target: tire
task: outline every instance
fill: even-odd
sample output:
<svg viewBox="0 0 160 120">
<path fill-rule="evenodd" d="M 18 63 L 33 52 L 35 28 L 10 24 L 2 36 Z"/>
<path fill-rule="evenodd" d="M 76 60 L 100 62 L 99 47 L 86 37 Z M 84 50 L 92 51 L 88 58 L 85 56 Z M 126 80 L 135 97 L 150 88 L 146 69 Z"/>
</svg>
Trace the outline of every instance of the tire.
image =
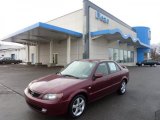
<svg viewBox="0 0 160 120">
<path fill-rule="evenodd" d="M 124 79 L 121 83 L 120 88 L 118 90 L 118 94 L 121 95 L 125 94 L 126 92 L 126 86 L 127 84 L 125 80 Z"/>
<path fill-rule="evenodd" d="M 86 98 L 82 95 L 78 95 L 74 97 L 71 102 L 69 106 L 69 111 L 70 117 L 75 118 L 77 118 L 82 115 L 85 110 L 86 106 Z"/>
</svg>

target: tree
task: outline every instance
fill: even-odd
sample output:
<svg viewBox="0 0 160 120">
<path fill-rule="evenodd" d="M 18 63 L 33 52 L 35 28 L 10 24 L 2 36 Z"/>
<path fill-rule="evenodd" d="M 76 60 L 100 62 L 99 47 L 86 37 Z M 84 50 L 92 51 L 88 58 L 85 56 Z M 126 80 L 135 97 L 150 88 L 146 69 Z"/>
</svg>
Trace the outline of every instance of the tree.
<svg viewBox="0 0 160 120">
<path fill-rule="evenodd" d="M 156 51 L 157 49 L 156 48 L 152 48 L 151 51 L 151 58 L 154 60 L 156 60 Z"/>
<path fill-rule="evenodd" d="M 160 61 L 160 55 L 157 51 L 157 47 L 153 47 L 151 50 L 151 57 L 153 60 Z"/>
</svg>

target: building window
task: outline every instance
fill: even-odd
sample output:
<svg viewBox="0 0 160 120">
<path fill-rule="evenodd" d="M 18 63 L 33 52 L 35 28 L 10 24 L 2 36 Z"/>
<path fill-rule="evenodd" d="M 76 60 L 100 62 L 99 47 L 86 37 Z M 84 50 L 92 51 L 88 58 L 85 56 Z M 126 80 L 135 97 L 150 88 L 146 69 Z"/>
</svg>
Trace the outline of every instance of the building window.
<svg viewBox="0 0 160 120">
<path fill-rule="evenodd" d="M 35 62 L 34 57 L 34 53 L 32 53 L 31 56 L 31 61 L 33 65 Z"/>
<path fill-rule="evenodd" d="M 131 51 L 131 62 L 134 62 L 134 51 Z"/>
<path fill-rule="evenodd" d="M 113 49 L 113 60 L 117 62 L 119 61 L 119 50 L 117 49 Z"/>
<path fill-rule="evenodd" d="M 128 51 L 124 50 L 124 63 L 128 62 L 127 61 L 127 52 Z"/>
<path fill-rule="evenodd" d="M 128 51 L 127 58 L 127 62 L 129 62 L 130 64 L 131 60 L 131 51 Z"/>
<path fill-rule="evenodd" d="M 129 63 L 134 62 L 134 51 L 129 51 L 121 49 L 117 49 L 109 48 L 108 51 L 108 56 L 109 60 L 113 60 L 120 63 Z"/>
<path fill-rule="evenodd" d="M 119 63 L 123 63 L 124 59 L 123 50 L 119 50 Z"/>
<path fill-rule="evenodd" d="M 109 48 L 108 51 L 108 56 L 109 60 L 113 60 L 113 48 Z"/>
<path fill-rule="evenodd" d="M 151 32 L 152 31 L 148 30 L 148 39 L 151 40 Z"/>
</svg>

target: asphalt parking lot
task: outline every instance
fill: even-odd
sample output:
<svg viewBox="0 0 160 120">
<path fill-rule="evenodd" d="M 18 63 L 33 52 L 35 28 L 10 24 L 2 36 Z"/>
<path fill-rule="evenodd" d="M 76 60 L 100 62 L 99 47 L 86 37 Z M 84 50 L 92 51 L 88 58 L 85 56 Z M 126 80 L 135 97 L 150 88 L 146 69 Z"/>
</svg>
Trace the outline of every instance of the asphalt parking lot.
<svg viewBox="0 0 160 120">
<path fill-rule="evenodd" d="M 129 67 L 130 73 L 130 81 L 128 85 L 127 92 L 124 96 L 120 96 L 115 93 L 111 95 L 107 96 L 102 99 L 88 105 L 88 108 L 84 114 L 76 120 L 158 120 L 159 113 L 160 107 L 160 66 L 156 67 Z M 65 116 L 49 117 L 45 116 L 33 111 L 26 105 L 23 95 L 23 91 L 30 81 L 42 76 L 53 73 L 55 73 L 60 69 L 41 67 L 32 66 L 16 65 L 0 65 L 0 120 L 68 120 L 71 119 Z M 155 113 L 158 116 L 155 119 Z"/>
</svg>

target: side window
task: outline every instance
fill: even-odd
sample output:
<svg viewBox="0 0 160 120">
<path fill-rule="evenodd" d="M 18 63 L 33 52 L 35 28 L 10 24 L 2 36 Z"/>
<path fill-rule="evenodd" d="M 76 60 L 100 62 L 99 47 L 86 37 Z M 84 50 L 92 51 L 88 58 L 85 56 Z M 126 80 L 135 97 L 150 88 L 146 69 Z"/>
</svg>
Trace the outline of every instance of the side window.
<svg viewBox="0 0 160 120">
<path fill-rule="evenodd" d="M 6 57 L 6 60 L 10 60 L 9 56 L 7 59 Z"/>
<path fill-rule="evenodd" d="M 108 73 L 108 68 L 106 63 L 100 63 L 97 68 L 96 73 L 102 73 L 103 75 L 107 75 Z"/>
<path fill-rule="evenodd" d="M 143 63 L 146 63 L 147 61 L 148 60 L 144 60 Z"/>
<path fill-rule="evenodd" d="M 110 68 L 110 73 L 114 73 L 115 72 L 120 71 L 120 68 L 113 62 L 108 62 L 109 70 Z"/>
</svg>

